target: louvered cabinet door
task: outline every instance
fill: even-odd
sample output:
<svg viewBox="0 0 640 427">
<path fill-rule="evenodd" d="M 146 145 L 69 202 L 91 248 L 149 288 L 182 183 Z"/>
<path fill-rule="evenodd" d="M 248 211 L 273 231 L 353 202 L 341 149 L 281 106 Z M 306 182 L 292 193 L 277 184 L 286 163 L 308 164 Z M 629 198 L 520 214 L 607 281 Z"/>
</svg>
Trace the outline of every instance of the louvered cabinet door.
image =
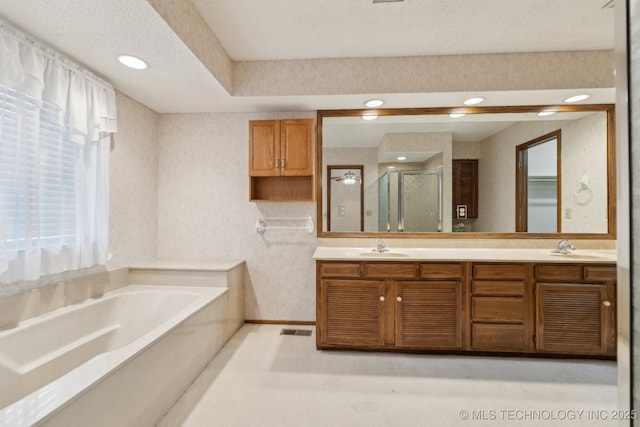
<svg viewBox="0 0 640 427">
<path fill-rule="evenodd" d="M 602 355 L 607 353 L 607 334 L 611 327 L 607 310 L 612 309 L 612 303 L 607 297 L 607 286 L 603 284 L 564 284 L 536 283 L 536 347 L 538 351 L 558 353 Z"/>
<path fill-rule="evenodd" d="M 321 306 L 323 310 L 320 317 L 320 344 L 325 345 L 356 347 L 360 346 L 375 347 L 384 345 L 384 339 L 385 281 L 369 280 L 336 280 L 321 279 Z"/>
<path fill-rule="evenodd" d="M 397 293 L 395 310 L 396 314 L 396 346 L 401 347 L 436 349 L 462 349 L 463 345 L 462 334 L 463 307 L 461 282 L 455 281 L 399 281 L 396 285 Z"/>
</svg>

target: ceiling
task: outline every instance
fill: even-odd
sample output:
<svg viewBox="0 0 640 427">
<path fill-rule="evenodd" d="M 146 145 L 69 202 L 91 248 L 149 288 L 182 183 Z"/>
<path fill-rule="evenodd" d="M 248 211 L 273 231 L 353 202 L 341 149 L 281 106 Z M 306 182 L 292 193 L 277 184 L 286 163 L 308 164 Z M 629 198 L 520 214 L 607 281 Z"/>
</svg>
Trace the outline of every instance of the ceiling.
<svg viewBox="0 0 640 427">
<path fill-rule="evenodd" d="M 231 61 L 266 61 L 301 59 L 417 56 L 581 50 L 614 50 L 614 10 L 606 6 L 609 0 L 406 0 L 402 2 L 375 4 L 370 0 L 191 0 L 196 19 L 203 19 Z M 232 96 L 192 50 L 147 0 L 1 0 L 0 17 L 60 50 L 114 84 L 115 88 L 160 113 L 315 110 L 320 109 L 360 108 L 367 94 L 284 96 Z M 433 106 L 458 105 L 466 94 L 430 93 L 428 99 L 421 93 L 385 93 L 386 106 Z M 115 60 L 120 53 L 138 54 L 151 64 L 149 70 L 137 71 L 124 68 Z M 494 91 L 487 95 L 493 105 L 522 105 L 523 93 Z M 566 94 L 562 91 L 549 90 L 526 94 L 528 104 L 546 104 Z M 590 103 L 613 103 L 615 94 L 613 88 L 593 91 Z"/>
</svg>

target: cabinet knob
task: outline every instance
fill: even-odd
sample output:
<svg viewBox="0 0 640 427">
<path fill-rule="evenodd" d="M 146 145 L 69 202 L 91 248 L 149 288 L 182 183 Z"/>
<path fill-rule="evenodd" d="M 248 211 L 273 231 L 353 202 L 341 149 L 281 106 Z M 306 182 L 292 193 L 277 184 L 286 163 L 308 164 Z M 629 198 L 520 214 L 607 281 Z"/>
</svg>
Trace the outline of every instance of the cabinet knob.
<svg viewBox="0 0 640 427">
<path fill-rule="evenodd" d="M 385 297 L 383 296 L 381 296 L 379 297 L 380 301 L 385 301 Z"/>
<path fill-rule="evenodd" d="M 603 301 L 602 300 L 602 304 L 607 307 L 611 306 L 611 302 L 607 300 Z"/>
<path fill-rule="evenodd" d="M 397 299 L 398 302 L 402 302 L 402 300 L 403 300 L 401 296 L 398 296 Z"/>
</svg>

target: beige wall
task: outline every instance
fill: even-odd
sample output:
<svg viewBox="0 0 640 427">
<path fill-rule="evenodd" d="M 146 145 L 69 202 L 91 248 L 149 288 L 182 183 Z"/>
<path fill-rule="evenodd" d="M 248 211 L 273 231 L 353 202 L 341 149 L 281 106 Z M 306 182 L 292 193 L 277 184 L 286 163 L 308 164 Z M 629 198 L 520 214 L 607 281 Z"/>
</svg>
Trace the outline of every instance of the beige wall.
<svg viewBox="0 0 640 427">
<path fill-rule="evenodd" d="M 159 165 L 158 254 L 160 258 L 199 259 L 244 259 L 247 265 L 246 314 L 247 319 L 311 321 L 315 319 L 315 266 L 312 256 L 316 246 L 316 236 L 301 230 L 268 230 L 263 234 L 257 233 L 255 227 L 257 217 L 316 217 L 316 204 L 312 202 L 289 203 L 249 202 L 248 155 L 248 122 L 252 119 L 293 118 L 314 118 L 315 112 L 302 113 L 232 113 L 163 115 L 160 121 L 159 144 L 160 148 Z"/>
<path fill-rule="evenodd" d="M 160 115 L 128 97 L 117 92 L 118 124 L 119 132 L 113 135 L 110 165 L 110 252 L 112 256 L 108 264 L 109 269 L 123 267 L 140 260 L 154 259 L 157 253 L 158 169 L 158 135 Z"/>
</svg>

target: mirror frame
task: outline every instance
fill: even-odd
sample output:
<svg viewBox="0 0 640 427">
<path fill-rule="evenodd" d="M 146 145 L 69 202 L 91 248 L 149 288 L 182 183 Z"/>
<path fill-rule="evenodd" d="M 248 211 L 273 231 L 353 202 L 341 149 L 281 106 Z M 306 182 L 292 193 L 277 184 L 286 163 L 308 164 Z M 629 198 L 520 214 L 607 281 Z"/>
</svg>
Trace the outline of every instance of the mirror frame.
<svg viewBox="0 0 640 427">
<path fill-rule="evenodd" d="M 322 238 L 402 238 L 425 239 L 573 239 L 612 240 L 616 239 L 616 176 L 615 169 L 616 165 L 615 130 L 615 108 L 613 104 L 584 104 L 580 105 L 554 105 L 471 107 L 410 108 L 402 109 L 365 109 L 343 110 L 317 110 L 316 160 L 316 171 L 320 171 L 315 176 L 317 212 L 317 237 Z M 324 119 L 331 117 L 357 117 L 366 114 L 376 114 L 380 116 L 407 115 L 442 115 L 454 113 L 477 114 L 516 113 L 536 113 L 542 111 L 569 112 L 594 111 L 602 111 L 607 113 L 607 180 L 609 191 L 607 197 L 608 229 L 607 233 L 544 233 L 508 232 L 501 233 L 473 232 L 458 233 L 448 232 L 427 233 L 379 232 L 333 232 L 323 231 L 323 200 L 322 196 L 323 174 L 322 165 L 323 155 L 322 132 Z"/>
</svg>

